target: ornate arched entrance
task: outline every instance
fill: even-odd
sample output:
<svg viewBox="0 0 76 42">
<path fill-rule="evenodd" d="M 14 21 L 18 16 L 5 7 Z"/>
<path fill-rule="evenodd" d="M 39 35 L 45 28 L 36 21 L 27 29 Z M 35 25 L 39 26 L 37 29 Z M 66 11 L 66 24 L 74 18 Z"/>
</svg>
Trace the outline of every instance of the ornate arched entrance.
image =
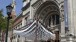
<svg viewBox="0 0 76 42">
<path fill-rule="evenodd" d="M 60 11 L 58 5 L 53 1 L 46 1 L 42 3 L 37 9 L 34 16 L 36 18 L 46 26 L 44 27 L 48 27 L 46 29 L 51 32 L 56 34 L 56 38 L 57 39 L 53 40 L 49 38 L 48 38 L 47 42 L 51 41 L 49 42 L 53 41 L 51 42 L 59 42 L 59 34 L 60 30 L 59 32 L 60 26 Z"/>
</svg>

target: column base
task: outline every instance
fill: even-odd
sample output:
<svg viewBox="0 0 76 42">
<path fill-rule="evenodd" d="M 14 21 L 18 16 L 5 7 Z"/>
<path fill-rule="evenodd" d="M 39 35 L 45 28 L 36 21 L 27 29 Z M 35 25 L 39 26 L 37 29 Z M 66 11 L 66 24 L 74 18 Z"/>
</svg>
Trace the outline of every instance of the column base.
<svg viewBox="0 0 76 42">
<path fill-rule="evenodd" d="M 65 35 L 61 35 L 60 42 L 66 42 L 66 39 Z"/>
<path fill-rule="evenodd" d="M 68 42 L 76 42 L 76 37 L 74 35 L 70 34 L 65 37 L 67 37 L 66 40 Z"/>
</svg>

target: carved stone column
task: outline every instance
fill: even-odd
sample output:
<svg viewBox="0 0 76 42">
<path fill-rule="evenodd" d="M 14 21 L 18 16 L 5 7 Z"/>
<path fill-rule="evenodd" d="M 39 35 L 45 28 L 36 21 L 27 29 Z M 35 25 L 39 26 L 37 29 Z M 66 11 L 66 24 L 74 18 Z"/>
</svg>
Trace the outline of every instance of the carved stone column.
<svg viewBox="0 0 76 42">
<path fill-rule="evenodd" d="M 69 34 L 67 41 L 68 42 L 74 42 L 75 30 L 75 26 L 74 23 L 75 25 L 74 19 L 74 15 L 75 13 L 76 14 L 75 12 L 74 14 L 74 8 L 75 6 L 74 7 L 75 2 L 74 4 L 75 0 L 67 0 L 68 8 L 68 20 L 69 28 L 69 32 L 68 36 Z"/>
</svg>

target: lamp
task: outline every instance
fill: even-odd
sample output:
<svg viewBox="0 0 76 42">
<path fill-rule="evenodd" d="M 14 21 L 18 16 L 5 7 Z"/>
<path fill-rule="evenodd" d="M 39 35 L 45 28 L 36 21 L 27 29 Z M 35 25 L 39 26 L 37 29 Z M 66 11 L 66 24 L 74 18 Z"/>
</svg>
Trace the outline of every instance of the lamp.
<svg viewBox="0 0 76 42">
<path fill-rule="evenodd" d="M 9 6 L 6 6 L 7 12 L 8 17 L 11 18 L 12 18 L 11 15 L 11 14 L 13 7 L 11 5 L 7 5 Z"/>
<path fill-rule="evenodd" d="M 11 14 L 13 7 L 11 5 L 7 5 L 9 6 L 6 6 L 8 18 L 7 16 L 7 23 L 6 34 L 5 42 L 8 42 L 8 31 L 9 25 L 9 21 L 12 17 Z"/>
</svg>

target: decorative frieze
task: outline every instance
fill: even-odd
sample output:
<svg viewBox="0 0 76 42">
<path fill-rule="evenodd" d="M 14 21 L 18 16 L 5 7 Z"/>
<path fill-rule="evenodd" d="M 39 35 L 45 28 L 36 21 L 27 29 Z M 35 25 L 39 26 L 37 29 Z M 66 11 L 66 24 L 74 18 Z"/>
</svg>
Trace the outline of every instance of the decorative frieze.
<svg viewBox="0 0 76 42">
<path fill-rule="evenodd" d="M 41 5 L 42 1 L 40 0 L 36 2 L 32 5 L 33 8 L 36 9 Z"/>
</svg>

